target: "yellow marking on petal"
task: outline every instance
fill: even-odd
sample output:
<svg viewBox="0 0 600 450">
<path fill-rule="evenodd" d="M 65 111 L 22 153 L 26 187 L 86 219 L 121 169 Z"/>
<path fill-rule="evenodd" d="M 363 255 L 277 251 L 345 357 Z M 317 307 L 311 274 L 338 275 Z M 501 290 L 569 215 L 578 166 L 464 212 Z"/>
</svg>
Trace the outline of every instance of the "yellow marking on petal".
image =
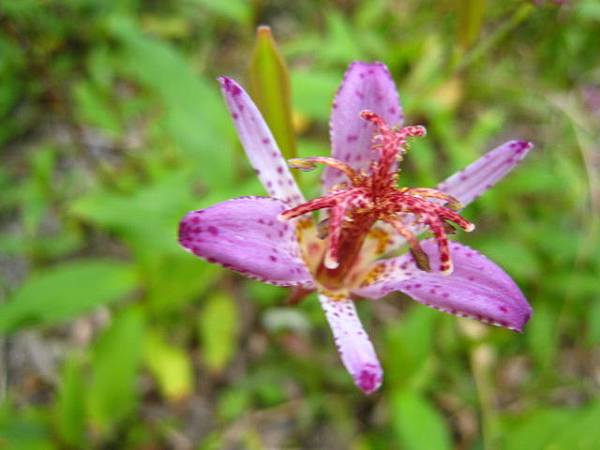
<svg viewBox="0 0 600 450">
<path fill-rule="evenodd" d="M 321 240 L 318 236 L 316 227 L 312 219 L 306 218 L 301 218 L 296 225 L 296 236 L 301 252 L 301 256 L 311 272 L 314 273 L 317 269 L 323 256 L 326 246 L 326 241 Z"/>
<path fill-rule="evenodd" d="M 371 269 L 363 279 L 359 287 L 365 287 L 370 285 L 378 281 L 383 275 L 385 271 L 385 266 L 382 264 L 377 264 Z"/>
<path fill-rule="evenodd" d="M 366 274 L 369 273 L 374 262 L 386 252 L 393 241 L 390 233 L 380 227 L 374 227 L 369 232 L 362 247 L 353 267 L 349 272 L 346 278 L 346 286 L 358 287 L 365 278 Z"/>
<path fill-rule="evenodd" d="M 330 300 L 335 301 L 341 301 L 345 300 L 349 298 L 349 294 L 347 291 L 335 292 L 331 291 L 321 288 L 320 291 L 323 295 L 327 296 Z"/>
<path fill-rule="evenodd" d="M 375 255 L 378 256 L 382 255 L 387 249 L 388 245 L 392 243 L 392 240 L 389 233 L 384 230 L 380 228 L 372 228 L 368 234 L 368 238 L 374 240 L 376 245 L 374 251 Z"/>
</svg>

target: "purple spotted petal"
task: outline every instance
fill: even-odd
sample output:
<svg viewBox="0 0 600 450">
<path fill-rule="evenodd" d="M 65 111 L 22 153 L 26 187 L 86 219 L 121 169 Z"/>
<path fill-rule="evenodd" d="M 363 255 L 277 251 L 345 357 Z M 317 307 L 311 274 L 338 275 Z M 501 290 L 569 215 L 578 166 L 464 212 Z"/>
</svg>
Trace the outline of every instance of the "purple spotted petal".
<svg viewBox="0 0 600 450">
<path fill-rule="evenodd" d="M 283 222 L 277 219 L 277 215 L 286 209 L 285 204 L 278 200 L 266 197 L 242 197 L 217 204 L 206 209 L 190 212 L 181 221 L 179 229 L 179 242 L 187 250 L 211 262 L 218 263 L 225 267 L 242 273 L 247 276 L 276 285 L 313 287 L 313 279 L 300 256 L 293 222 Z"/>
<path fill-rule="evenodd" d="M 533 147 L 532 143 L 525 141 L 520 141 L 516 140 L 507 142 L 483 155 L 482 157 L 459 172 L 453 175 L 438 185 L 438 189 L 455 197 L 465 206 L 478 197 L 494 185 L 519 164 Z"/>
<path fill-rule="evenodd" d="M 338 90 L 333 105 L 330 126 L 330 131 L 333 157 L 348 163 L 356 169 L 368 168 L 370 162 L 373 158 L 371 147 L 371 141 L 373 134 L 373 127 L 359 117 L 362 110 L 370 110 L 381 116 L 390 126 L 401 125 L 403 120 L 403 114 L 394 82 L 386 66 L 380 62 L 373 63 L 355 62 L 350 65 Z M 323 179 L 324 191 L 328 191 L 331 186 L 344 181 L 344 176 L 340 175 L 339 171 L 326 167 Z"/>
<path fill-rule="evenodd" d="M 511 329 L 520 332 L 531 316 L 532 310 L 519 288 L 507 274 L 489 259 L 466 246 L 452 242 L 450 246 L 451 255 L 454 265 L 454 271 L 449 277 L 436 273 L 428 273 L 417 269 L 410 255 L 384 260 L 379 263 L 385 266 L 384 274 L 377 282 L 353 291 L 358 295 L 374 299 L 380 298 L 392 291 L 400 291 L 419 302 L 436 309 L 460 316 L 474 318 L 483 322 Z M 427 240 L 422 243 L 423 248 L 430 257 L 432 267 L 437 267 L 439 254 L 434 240 Z"/>
<path fill-rule="evenodd" d="M 359 319 L 353 301 L 349 299 L 339 300 L 333 300 L 321 294 L 319 298 L 334 336 L 335 342 L 341 358 L 344 365 L 353 378 L 358 387 L 367 394 L 374 393 L 380 386 L 383 379 L 383 371 L 379 362 L 372 344 Z"/>
<path fill-rule="evenodd" d="M 289 170 L 286 162 L 283 158 L 271 132 L 255 104 L 243 88 L 232 79 L 225 77 L 219 78 L 223 95 L 234 122 L 239 138 L 254 169 L 270 196 L 277 198 L 292 206 L 302 203 L 304 199 Z"/>
</svg>

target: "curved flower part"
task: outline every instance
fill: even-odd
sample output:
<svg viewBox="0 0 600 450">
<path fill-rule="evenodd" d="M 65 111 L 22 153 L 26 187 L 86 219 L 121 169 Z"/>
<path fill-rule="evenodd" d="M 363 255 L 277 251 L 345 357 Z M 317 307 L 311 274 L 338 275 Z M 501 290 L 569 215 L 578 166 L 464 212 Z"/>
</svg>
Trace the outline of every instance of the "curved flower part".
<svg viewBox="0 0 600 450">
<path fill-rule="evenodd" d="M 376 355 L 374 348 L 359 319 L 353 301 L 347 298 L 341 299 L 333 299 L 322 293 L 319 297 L 321 304 L 333 333 L 335 343 L 343 363 L 359 388 L 368 395 L 379 389 L 383 379 L 383 371 Z"/>
<path fill-rule="evenodd" d="M 249 277 L 275 285 L 286 286 L 302 286 L 308 288 L 314 287 L 313 277 L 308 270 L 301 256 L 296 236 L 296 225 L 279 221 L 277 217 L 287 206 L 277 199 L 265 197 L 242 197 L 217 204 L 206 209 L 190 212 L 181 221 L 179 229 L 179 242 L 187 250 L 200 257 L 241 273 Z"/>
<path fill-rule="evenodd" d="M 439 310 L 462 317 L 468 317 L 490 324 L 521 332 L 525 324 L 531 316 L 532 310 L 522 293 L 514 282 L 501 268 L 484 256 L 469 247 L 454 242 L 450 246 L 456 268 L 450 276 L 442 276 L 437 273 L 421 271 L 417 268 L 411 255 L 388 259 L 375 263 L 365 281 L 361 287 L 353 291 L 357 295 L 373 299 L 378 299 L 393 291 L 400 291 L 421 303 Z M 433 261 L 437 261 L 439 254 L 434 240 L 427 240 L 422 243 L 422 247 Z"/>
<path fill-rule="evenodd" d="M 369 110 L 377 114 L 393 126 L 401 126 L 404 118 L 394 82 L 386 66 L 379 62 L 372 63 L 354 62 L 349 66 L 339 87 L 333 104 L 330 125 L 330 135 L 333 157 L 348 164 L 356 170 L 367 169 L 374 156 L 371 147 L 371 142 L 374 132 L 374 128 L 360 117 L 360 113 L 365 110 Z M 328 167 L 324 170 L 323 183 L 323 192 L 327 192 L 334 185 L 345 180 L 338 170 Z"/>
<path fill-rule="evenodd" d="M 310 171 L 317 164 L 325 164 L 322 197 L 305 202 L 263 118 L 252 100 L 236 82 L 225 77 L 219 79 L 224 97 L 240 139 L 254 169 L 271 197 L 245 197 L 224 202 L 204 210 L 190 212 L 180 223 L 179 240 L 185 249 L 203 258 L 271 284 L 318 290 L 320 301 L 332 330 L 342 361 L 359 388 L 369 395 L 382 384 L 383 372 L 372 345 L 359 320 L 350 294 L 377 299 L 393 291 L 401 291 L 423 304 L 453 314 L 520 331 L 531 315 L 531 309 L 520 290 L 506 273 L 492 262 L 470 248 L 447 241 L 452 224 L 471 232 L 475 226 L 459 215 L 459 211 L 510 172 L 531 150 L 533 144 L 523 141 L 510 141 L 489 152 L 469 166 L 440 184 L 437 189 L 398 187 L 397 161 L 402 159 L 408 148 L 408 140 L 426 134 L 421 126 L 402 127 L 403 115 L 392 78 L 384 64 L 355 62 L 348 69 L 334 101 L 330 125 L 332 156 L 290 160 L 294 168 Z M 411 255 L 377 261 L 384 254 L 408 241 Z M 426 226 L 436 238 L 419 243 L 417 235 Z M 318 210 L 326 210 L 325 219 L 315 225 L 310 214 Z"/>
<path fill-rule="evenodd" d="M 260 112 L 250 97 L 241 86 L 231 79 L 226 77 L 219 77 L 222 92 L 239 137 L 253 168 L 270 196 L 277 198 L 291 206 L 302 203 L 304 199 L 282 155 L 272 134 Z"/>
<path fill-rule="evenodd" d="M 451 195 L 459 200 L 464 207 L 488 190 L 515 168 L 525 157 L 533 147 L 532 143 L 520 140 L 513 140 L 503 144 L 486 153 L 480 158 L 462 170 L 456 173 L 438 185 L 437 189 Z"/>
</svg>

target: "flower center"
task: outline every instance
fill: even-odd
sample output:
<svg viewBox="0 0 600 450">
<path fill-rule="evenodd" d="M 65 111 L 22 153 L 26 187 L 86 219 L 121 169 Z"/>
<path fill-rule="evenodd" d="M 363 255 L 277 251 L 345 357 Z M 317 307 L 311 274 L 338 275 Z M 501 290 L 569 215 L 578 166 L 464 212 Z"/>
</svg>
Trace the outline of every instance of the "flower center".
<svg viewBox="0 0 600 450">
<path fill-rule="evenodd" d="M 281 219 L 290 219 L 323 209 L 328 209 L 328 218 L 319 224 L 322 229 L 322 237 L 328 239 L 327 247 L 323 258 L 315 274 L 320 283 L 327 288 L 336 289 L 344 286 L 345 278 L 356 263 L 366 236 L 376 222 L 382 221 L 388 224 L 406 240 L 417 265 L 422 270 L 430 271 L 429 260 L 419 243 L 413 230 L 418 226 L 429 227 L 437 242 L 440 255 L 440 272 L 447 275 L 452 272 L 452 264 L 449 251 L 447 233 L 454 232 L 452 222 L 466 231 L 472 231 L 475 226 L 456 213 L 462 206 L 456 198 L 434 189 L 397 187 L 398 171 L 397 164 L 408 150 L 407 138 L 425 136 L 425 128 L 421 126 L 412 126 L 401 128 L 390 128 L 381 117 L 370 111 L 363 111 L 360 116 L 376 128 L 371 145 L 374 156 L 367 171 L 358 172 L 345 163 L 331 157 L 313 157 L 290 160 L 290 167 L 305 170 L 313 170 L 318 163 L 335 168 L 347 176 L 347 181 L 333 187 L 328 194 L 309 201 L 281 213 Z"/>
</svg>

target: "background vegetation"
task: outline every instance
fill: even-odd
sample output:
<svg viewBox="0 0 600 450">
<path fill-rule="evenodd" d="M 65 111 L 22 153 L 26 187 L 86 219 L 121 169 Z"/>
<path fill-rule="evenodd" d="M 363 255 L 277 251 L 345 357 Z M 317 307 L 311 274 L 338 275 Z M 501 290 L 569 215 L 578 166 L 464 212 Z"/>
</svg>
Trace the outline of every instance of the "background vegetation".
<svg viewBox="0 0 600 450">
<path fill-rule="evenodd" d="M 565 2 L 412 0 L 259 1 L 177 0 L 1 0 L 0 7 L 0 313 L 1 365 L 0 447 L 14 449 L 202 449 L 222 448 L 425 449 L 597 449 L 600 441 L 600 247 L 598 226 L 600 206 L 600 4 L 594 0 Z M 183 213 L 239 195 L 264 194 L 249 169 L 220 96 L 215 76 L 226 73 L 248 85 L 247 70 L 258 24 L 270 24 L 290 69 L 295 130 L 300 154 L 328 153 L 327 122 L 333 94 L 347 65 L 354 60 L 384 60 L 397 81 L 408 121 L 428 126 L 428 137 L 415 142 L 404 164 L 403 183 L 430 187 L 501 141 L 520 137 L 536 142 L 536 149 L 512 175 L 466 210 L 466 216 L 478 224 L 477 232 L 459 239 L 492 257 L 516 279 L 534 307 L 534 316 L 522 335 L 461 320 L 416 305 L 400 294 L 359 308 L 386 370 L 383 389 L 371 397 L 362 396 L 340 364 L 326 323 L 314 296 L 295 307 L 286 306 L 287 290 L 262 285 L 193 258 L 178 247 L 175 229 Z M 317 175 L 301 178 L 308 197 L 318 192 Z"/>
</svg>

